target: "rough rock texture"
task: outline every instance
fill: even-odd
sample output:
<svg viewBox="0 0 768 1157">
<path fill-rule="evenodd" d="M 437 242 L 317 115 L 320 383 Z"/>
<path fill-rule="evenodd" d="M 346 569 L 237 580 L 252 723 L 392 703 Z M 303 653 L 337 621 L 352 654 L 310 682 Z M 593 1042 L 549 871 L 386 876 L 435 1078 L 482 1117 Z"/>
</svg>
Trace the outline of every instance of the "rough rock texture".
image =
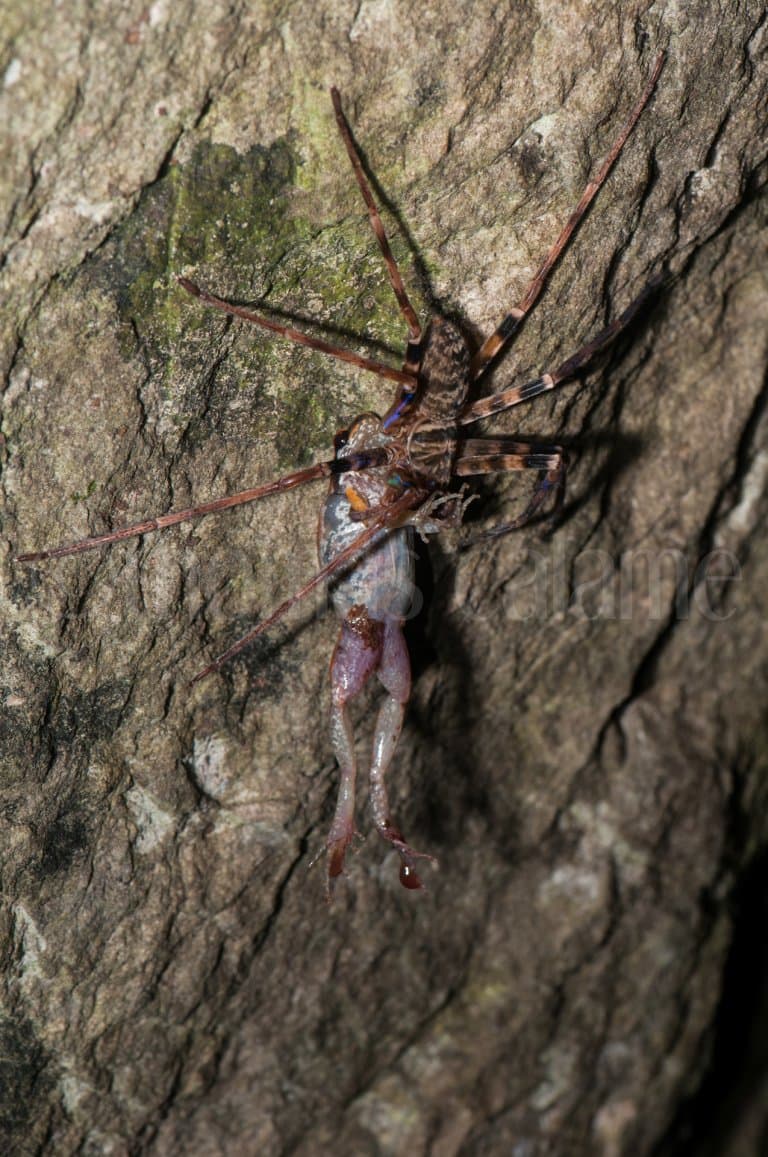
<svg viewBox="0 0 768 1157">
<path fill-rule="evenodd" d="M 0 787 L 1 928 L 0 1087 L 3 1151 L 16 1154 L 503 1155 L 758 1154 L 766 1139 L 765 893 L 768 834 L 766 687 L 768 263 L 766 259 L 766 22 L 759 0 L 589 0 L 410 4 L 403 2 L 34 4 L 7 7 L 1 22 L 2 452 Z M 515 347 L 495 369 L 487 390 L 559 364 L 664 268 L 672 279 L 612 351 L 578 383 L 496 420 L 492 429 L 560 439 L 573 461 L 563 524 L 550 539 L 537 528 L 461 552 L 448 535 L 422 569 L 427 608 L 410 632 L 417 682 L 391 780 L 396 813 L 413 842 L 440 857 L 427 895 L 402 891 L 393 855 L 369 834 L 329 909 L 318 865 L 336 786 L 327 728 L 327 664 L 337 628 L 317 598 L 221 675 L 189 688 L 196 670 L 312 573 L 320 486 L 71 560 L 23 568 L 12 556 L 233 491 L 328 455 L 336 426 L 393 396 L 387 384 L 209 313 L 173 281 L 183 271 L 228 296 L 319 321 L 325 334 L 396 363 L 404 332 L 335 127 L 326 88 L 336 82 L 383 199 L 394 250 L 424 314 L 437 306 L 479 336 L 518 298 L 641 90 L 659 47 L 669 54 L 655 97 Z M 469 514 L 477 530 L 521 508 L 529 480 L 489 479 Z M 357 714 L 362 758 L 376 705 L 373 690 Z"/>
</svg>

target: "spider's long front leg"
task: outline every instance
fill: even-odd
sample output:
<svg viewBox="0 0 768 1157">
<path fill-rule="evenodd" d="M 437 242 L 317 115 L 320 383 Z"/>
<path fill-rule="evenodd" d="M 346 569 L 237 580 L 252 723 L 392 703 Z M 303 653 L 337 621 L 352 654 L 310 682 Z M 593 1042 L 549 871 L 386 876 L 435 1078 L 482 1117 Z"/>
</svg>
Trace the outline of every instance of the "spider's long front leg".
<svg viewBox="0 0 768 1157">
<path fill-rule="evenodd" d="M 588 183 L 577 205 L 529 285 L 520 303 L 507 314 L 497 328 L 486 340 L 473 358 L 472 377 L 477 378 L 490 361 L 495 358 L 517 331 L 539 297 L 549 275 L 587 211 L 594 198 L 602 186 L 653 93 L 666 56 L 663 52 L 658 54 L 650 77 L 640 98 L 637 102 L 595 177 Z"/>
<path fill-rule="evenodd" d="M 344 143 L 360 190 L 368 210 L 370 222 L 380 247 L 387 269 L 389 280 L 401 311 L 409 330 L 409 342 L 404 367 L 407 372 L 417 372 L 420 361 L 419 344 L 422 334 L 422 327 L 405 289 L 401 275 L 393 254 L 369 185 L 364 173 L 362 161 L 341 105 L 340 93 L 332 86 L 331 94 L 337 125 Z"/>
</svg>

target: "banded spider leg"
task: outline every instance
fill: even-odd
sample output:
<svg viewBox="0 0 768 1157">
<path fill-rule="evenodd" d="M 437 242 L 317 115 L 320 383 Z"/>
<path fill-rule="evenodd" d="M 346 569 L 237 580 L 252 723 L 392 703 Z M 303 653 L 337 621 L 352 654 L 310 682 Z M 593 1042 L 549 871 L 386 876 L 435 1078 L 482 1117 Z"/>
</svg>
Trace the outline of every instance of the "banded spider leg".
<svg viewBox="0 0 768 1157">
<path fill-rule="evenodd" d="M 424 330 L 409 299 L 380 218 L 337 89 L 330 90 L 335 118 L 386 266 L 388 277 L 408 332 L 406 354 L 400 370 L 367 358 L 213 295 L 185 277 L 177 278 L 183 289 L 211 307 L 398 384 L 400 392 L 383 418 L 364 413 L 336 437 L 334 457 L 276 480 L 176 512 L 164 514 L 66 545 L 20 555 L 16 561 L 29 563 L 76 554 L 250 502 L 321 479 L 329 479 L 331 488 L 321 513 L 319 537 L 320 569 L 294 594 L 197 674 L 193 683 L 211 674 L 272 626 L 320 584 L 327 582 L 342 626 L 331 664 L 331 741 L 341 771 L 338 803 L 327 841 L 328 889 L 343 871 L 346 850 L 353 839 L 357 769 L 350 705 L 375 673 L 387 694 L 375 724 L 369 775 L 371 804 L 376 828 L 400 856 L 400 882 L 409 889 L 423 888 L 414 863 L 425 855 L 409 846 L 391 817 L 384 780 L 396 748 L 411 687 L 410 664 L 402 630 L 413 591 L 413 539 L 459 525 L 468 500 L 449 489 L 453 479 L 499 471 L 537 470 L 541 476 L 527 507 L 518 518 L 488 533 L 495 536 L 526 524 L 552 491 L 561 496 L 566 462 L 558 445 L 534 445 L 506 437 L 464 438 L 462 427 L 538 396 L 573 377 L 629 323 L 659 281 L 655 279 L 618 318 L 559 367 L 526 384 L 512 386 L 474 402 L 467 399 L 471 387 L 514 334 L 541 293 L 548 276 L 611 169 L 653 91 L 664 60 L 660 54 L 639 101 L 522 298 L 474 356 L 457 326 L 437 314 Z"/>
<path fill-rule="evenodd" d="M 471 540 L 471 544 L 484 539 L 495 538 L 521 528 L 534 518 L 551 493 L 555 499 L 552 514 L 556 513 L 564 497 L 567 460 L 563 448 L 558 445 L 521 442 L 509 439 L 478 438 L 462 440 L 454 468 L 454 475 L 464 476 L 529 469 L 539 470 L 540 477 L 527 506 L 515 519 L 486 530 Z M 484 398 L 468 406 L 458 419 L 463 426 L 529 401 L 574 378 L 626 328 L 663 282 L 664 276 L 659 274 L 650 279 L 642 291 L 618 317 L 559 366 L 520 386 L 512 386 Z"/>
</svg>

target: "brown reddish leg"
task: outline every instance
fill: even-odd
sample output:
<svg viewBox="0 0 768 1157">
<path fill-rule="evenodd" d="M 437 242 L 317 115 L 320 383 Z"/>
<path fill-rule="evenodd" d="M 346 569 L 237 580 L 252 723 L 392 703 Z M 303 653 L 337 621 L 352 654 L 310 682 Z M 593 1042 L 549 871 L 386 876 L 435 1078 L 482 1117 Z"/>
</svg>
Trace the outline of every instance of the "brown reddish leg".
<svg viewBox="0 0 768 1157">
<path fill-rule="evenodd" d="M 418 368 L 418 359 L 413 360 L 411 348 L 419 344 L 422 334 L 422 327 L 407 295 L 398 266 L 393 255 L 373 197 L 363 170 L 361 159 L 342 108 L 340 94 L 334 85 L 331 89 L 332 101 L 338 128 L 348 154 L 359 187 L 368 210 L 370 222 L 379 244 L 387 269 L 390 282 L 402 314 L 408 326 L 410 334 L 409 347 L 406 357 L 406 367 L 413 372 Z"/>
<path fill-rule="evenodd" d="M 251 502 L 274 493 L 283 492 L 308 482 L 331 476 L 332 468 L 337 463 L 331 460 L 291 474 L 272 482 L 180 511 L 156 516 L 142 522 L 57 547 L 18 555 L 16 561 L 25 563 L 69 556 L 173 526 L 182 522 Z"/>
<path fill-rule="evenodd" d="M 181 287 L 204 303 L 227 314 L 249 322 L 296 343 L 331 356 L 387 379 L 413 387 L 415 386 L 414 373 L 404 370 L 397 370 L 384 364 L 360 356 L 350 351 L 330 344 L 294 328 L 275 322 L 248 308 L 234 305 L 219 297 L 201 288 L 186 277 L 178 277 L 177 281 Z"/>
<path fill-rule="evenodd" d="M 218 512 L 255 501 L 273 494 L 285 492 L 303 484 L 343 473 L 345 469 L 359 469 L 378 464 L 381 458 L 381 451 L 374 451 L 348 460 L 336 458 L 292 473 L 274 481 L 183 510 L 155 516 L 141 522 L 63 545 L 18 555 L 14 561 L 27 563 L 79 554 L 99 547 L 168 528 L 205 515 Z"/>
<path fill-rule="evenodd" d="M 516 332 L 540 295 L 547 277 L 559 258 L 609 173 L 653 92 L 666 57 L 663 52 L 657 56 L 652 73 L 641 96 L 594 179 L 588 183 L 579 202 L 528 287 L 519 305 L 508 313 L 494 332 L 485 341 L 474 357 L 472 363 L 472 377 L 476 379 L 489 362 L 497 355 Z"/>
</svg>

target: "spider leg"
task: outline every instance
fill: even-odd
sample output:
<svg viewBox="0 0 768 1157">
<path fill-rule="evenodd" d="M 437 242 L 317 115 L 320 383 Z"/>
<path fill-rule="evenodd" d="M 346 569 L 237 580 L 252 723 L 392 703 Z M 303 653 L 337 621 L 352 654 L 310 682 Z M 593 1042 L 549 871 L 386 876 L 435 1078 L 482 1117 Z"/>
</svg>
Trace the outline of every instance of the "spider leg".
<svg viewBox="0 0 768 1157">
<path fill-rule="evenodd" d="M 530 469 L 548 471 L 556 468 L 564 455 L 561 446 L 549 444 L 534 444 L 508 438 L 489 438 L 467 439 L 460 443 L 454 463 L 452 473 L 460 476 L 477 475 L 503 471 L 516 471 Z"/>
<path fill-rule="evenodd" d="M 594 356 L 614 341 L 620 332 L 630 324 L 636 314 L 665 278 L 660 273 L 650 280 L 644 289 L 626 309 L 612 322 L 556 369 L 519 386 L 514 386 L 482 398 L 466 407 L 458 420 L 460 424 L 467 424 L 500 412 L 521 403 L 529 401 L 575 376 Z"/>
<path fill-rule="evenodd" d="M 29 563 L 77 554 L 105 545 L 170 527 L 197 517 L 251 502 L 271 494 L 286 491 L 304 483 L 330 476 L 335 463 L 335 459 L 291 474 L 272 482 L 180 511 L 161 515 L 112 531 L 77 541 L 73 543 L 16 556 L 15 562 Z"/>
<path fill-rule="evenodd" d="M 366 358 L 307 334 L 302 331 L 271 320 L 245 307 L 234 305 L 203 289 L 186 277 L 177 277 L 178 284 L 189 293 L 206 304 L 227 314 L 249 322 L 280 336 L 348 363 L 387 379 L 413 387 L 415 386 L 414 373 L 409 370 L 397 370 L 382 363 Z"/>
<path fill-rule="evenodd" d="M 160 515 L 122 528 L 79 540 L 73 543 L 16 556 L 15 562 L 28 563 L 74 555 L 112 543 L 164 529 L 195 518 L 252 502 L 272 494 L 284 492 L 309 482 L 353 470 L 363 469 L 371 465 L 378 465 L 381 455 L 375 450 L 362 454 L 358 454 L 351 458 L 336 458 L 290 474 L 274 481 L 183 510 Z"/>
<path fill-rule="evenodd" d="M 554 500 L 546 518 L 551 519 L 560 511 L 564 498 L 567 461 L 562 453 L 558 465 L 550 470 L 542 472 L 527 506 L 518 517 L 508 522 L 497 525 L 479 533 L 463 544 L 466 548 L 482 540 L 497 538 L 521 528 L 534 519 L 550 496 L 554 494 Z"/>
<path fill-rule="evenodd" d="M 653 92 L 663 65 L 665 56 L 663 52 L 657 56 L 652 73 L 641 96 L 614 143 L 597 174 L 587 185 L 576 207 L 528 287 L 520 303 L 507 314 L 494 332 L 485 341 L 473 358 L 471 373 L 473 379 L 477 378 L 489 362 L 496 356 L 515 333 L 538 298 L 548 276 L 609 173 Z"/>
<path fill-rule="evenodd" d="M 567 460 L 564 450 L 559 445 L 522 442 L 503 438 L 467 439 L 460 446 L 453 472 L 462 476 L 533 469 L 539 471 L 539 479 L 527 506 L 517 518 L 474 535 L 461 545 L 466 548 L 480 541 L 501 536 L 522 527 L 534 518 L 548 497 L 554 493 L 555 498 L 550 517 L 554 515 L 563 503 Z"/>
<path fill-rule="evenodd" d="M 414 360 L 416 347 L 421 338 L 422 330 L 419 320 L 406 292 L 400 272 L 392 252 L 377 208 L 363 169 L 360 156 L 342 108 L 340 94 L 333 86 L 330 91 L 337 125 L 348 154 L 357 182 L 369 213 L 369 219 L 383 256 L 391 285 L 402 314 L 410 332 L 410 337 L 405 368 L 415 370 L 419 360 Z"/>
</svg>

